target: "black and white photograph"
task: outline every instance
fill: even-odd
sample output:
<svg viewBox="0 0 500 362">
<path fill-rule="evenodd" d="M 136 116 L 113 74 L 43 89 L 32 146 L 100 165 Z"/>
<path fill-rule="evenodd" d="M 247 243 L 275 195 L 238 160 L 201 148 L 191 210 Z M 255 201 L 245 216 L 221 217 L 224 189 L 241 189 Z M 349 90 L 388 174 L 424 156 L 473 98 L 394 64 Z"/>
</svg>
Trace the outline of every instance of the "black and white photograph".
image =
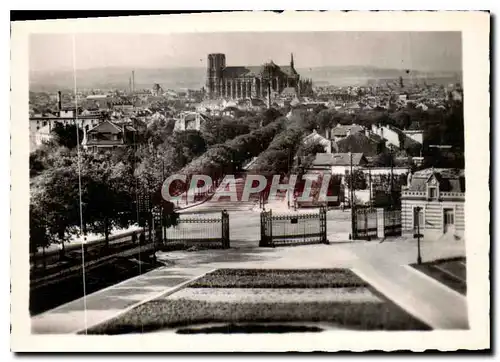
<svg viewBox="0 0 500 362">
<path fill-rule="evenodd" d="M 22 105 L 13 116 L 18 125 L 12 132 L 12 166 L 23 179 L 12 190 L 23 197 L 13 209 L 12 234 L 12 302 L 14 334 L 24 332 L 32 338 L 74 338 L 75 348 L 92 336 L 104 346 L 87 346 L 88 351 L 115 348 L 146 352 L 137 337 L 160 341 L 155 348 L 191 352 L 185 341 L 204 341 L 195 350 L 241 351 L 249 348 L 244 339 L 276 341 L 272 349 L 282 351 L 309 349 L 314 338 L 325 338 L 317 350 L 379 350 L 428 348 L 450 350 L 482 348 L 489 346 L 489 204 L 488 13 L 447 14 L 403 14 L 387 24 L 384 13 L 360 14 L 301 14 L 243 13 L 240 24 L 237 13 L 153 16 L 149 19 L 105 18 L 31 22 L 32 30 L 12 27 L 24 36 L 18 44 L 18 76 L 13 78 L 13 101 Z M 188 31 L 187 21 L 198 23 L 203 15 L 206 22 L 198 31 Z M 34 341 L 31 346 L 18 339 L 19 350 L 40 348 Z M 54 346 L 54 350 L 72 350 L 70 344 Z M 112 337 L 131 341 L 113 344 Z M 369 20 L 381 28 L 366 28 Z M 226 15 L 228 30 L 219 22 Z M 278 337 L 292 341 L 281 346 Z M 361 332 L 370 336 L 360 344 Z M 264 351 L 256 341 L 253 351 Z M 241 345 L 227 342 L 235 336 Z"/>
</svg>

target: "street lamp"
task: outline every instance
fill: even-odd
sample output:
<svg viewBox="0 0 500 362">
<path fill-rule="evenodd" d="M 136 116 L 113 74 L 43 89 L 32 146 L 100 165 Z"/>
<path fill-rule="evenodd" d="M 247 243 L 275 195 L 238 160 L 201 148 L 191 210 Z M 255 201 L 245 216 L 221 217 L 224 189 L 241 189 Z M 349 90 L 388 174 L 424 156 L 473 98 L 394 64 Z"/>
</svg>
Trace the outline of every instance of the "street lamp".
<svg viewBox="0 0 500 362">
<path fill-rule="evenodd" d="M 418 206 L 415 208 L 417 220 L 417 231 L 416 235 L 417 239 L 417 264 L 421 264 L 422 262 L 421 256 L 420 241 L 421 236 L 420 231 L 420 213 L 422 209 L 422 208 Z"/>
</svg>

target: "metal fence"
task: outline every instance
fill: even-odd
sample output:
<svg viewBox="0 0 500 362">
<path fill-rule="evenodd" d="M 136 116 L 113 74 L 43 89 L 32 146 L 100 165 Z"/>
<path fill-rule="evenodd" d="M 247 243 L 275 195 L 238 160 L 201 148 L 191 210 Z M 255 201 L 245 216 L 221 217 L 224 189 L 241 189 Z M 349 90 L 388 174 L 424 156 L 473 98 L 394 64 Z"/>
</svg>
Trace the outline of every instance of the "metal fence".
<svg viewBox="0 0 500 362">
<path fill-rule="evenodd" d="M 318 213 L 280 215 L 273 215 L 272 210 L 261 212 L 261 237 L 259 246 L 264 247 L 273 247 L 283 245 L 291 245 L 304 244 L 323 243 L 328 244 L 326 226 L 326 208 L 322 207 Z"/>
<path fill-rule="evenodd" d="M 230 247 L 229 232 L 229 215 L 225 210 L 220 213 L 212 214 L 180 214 L 176 225 L 164 229 L 163 246 L 169 246 L 178 244 L 182 244 L 187 246 L 192 245 L 201 245 L 210 248 L 223 248 L 225 249 Z"/>
<path fill-rule="evenodd" d="M 396 236 L 401 235 L 402 226 L 401 215 L 401 210 L 384 210 L 384 236 Z"/>
<path fill-rule="evenodd" d="M 353 210 L 354 214 L 354 222 L 353 239 L 363 239 L 370 240 L 377 237 L 377 214 L 376 209 L 370 208 L 356 208 Z"/>
<path fill-rule="evenodd" d="M 30 255 L 30 281 L 32 285 L 38 284 L 49 279 L 58 278 L 69 275 L 82 268 L 84 264 L 86 268 L 99 263 L 108 258 L 112 258 L 137 248 L 140 250 L 144 249 L 144 253 L 154 249 L 154 240 L 150 239 L 148 230 L 135 230 L 110 237 L 107 245 L 104 238 L 91 241 L 83 245 L 79 244 L 67 245 L 64 250 L 53 250 L 43 253 Z"/>
</svg>

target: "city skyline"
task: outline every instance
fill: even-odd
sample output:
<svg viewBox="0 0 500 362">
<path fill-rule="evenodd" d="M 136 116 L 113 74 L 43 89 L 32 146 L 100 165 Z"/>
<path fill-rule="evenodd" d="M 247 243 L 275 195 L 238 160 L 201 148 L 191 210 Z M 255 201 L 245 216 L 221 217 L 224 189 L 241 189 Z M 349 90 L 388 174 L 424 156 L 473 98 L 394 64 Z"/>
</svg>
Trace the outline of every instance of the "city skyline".
<svg viewBox="0 0 500 362">
<path fill-rule="evenodd" d="M 235 65 L 259 65 L 272 59 L 276 64 L 289 64 L 290 53 L 294 54 L 296 68 L 337 67 L 357 66 L 390 69 L 408 69 L 427 72 L 460 72 L 462 68 L 461 32 L 324 32 L 266 33 L 246 32 L 239 33 L 130 34 L 76 34 L 73 45 L 73 34 L 41 34 L 31 35 L 29 44 L 31 72 L 47 72 L 104 68 L 206 68 L 206 53 L 225 53 L 228 63 Z M 54 51 L 48 52 L 48 47 Z"/>
</svg>

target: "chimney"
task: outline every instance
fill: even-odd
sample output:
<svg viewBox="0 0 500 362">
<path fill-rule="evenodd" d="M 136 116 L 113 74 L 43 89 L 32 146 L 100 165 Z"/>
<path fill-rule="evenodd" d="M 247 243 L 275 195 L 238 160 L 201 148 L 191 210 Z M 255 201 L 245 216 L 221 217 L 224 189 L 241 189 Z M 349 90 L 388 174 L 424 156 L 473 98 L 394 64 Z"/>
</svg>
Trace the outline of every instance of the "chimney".
<svg viewBox="0 0 500 362">
<path fill-rule="evenodd" d="M 135 72 L 133 69 L 132 74 L 132 92 L 135 92 Z"/>
<path fill-rule="evenodd" d="M 57 94 L 58 110 L 60 113 L 62 109 L 62 98 L 61 91 L 58 91 Z"/>
</svg>

